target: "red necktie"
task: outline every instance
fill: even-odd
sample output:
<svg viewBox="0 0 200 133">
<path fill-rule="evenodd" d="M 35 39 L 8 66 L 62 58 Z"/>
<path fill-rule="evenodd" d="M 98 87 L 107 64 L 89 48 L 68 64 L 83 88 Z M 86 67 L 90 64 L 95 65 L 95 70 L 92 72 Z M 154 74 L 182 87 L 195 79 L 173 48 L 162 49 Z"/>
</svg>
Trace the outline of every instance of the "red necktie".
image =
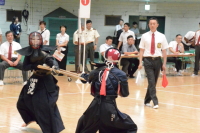
<svg viewBox="0 0 200 133">
<path fill-rule="evenodd" d="M 178 52 L 178 45 L 177 43 L 176 52 Z"/>
<path fill-rule="evenodd" d="M 8 59 L 11 60 L 12 56 L 12 43 L 10 43 L 8 55 Z"/>
<path fill-rule="evenodd" d="M 155 40 L 154 33 L 152 34 L 151 45 L 151 54 L 154 55 L 155 51 Z"/>
</svg>

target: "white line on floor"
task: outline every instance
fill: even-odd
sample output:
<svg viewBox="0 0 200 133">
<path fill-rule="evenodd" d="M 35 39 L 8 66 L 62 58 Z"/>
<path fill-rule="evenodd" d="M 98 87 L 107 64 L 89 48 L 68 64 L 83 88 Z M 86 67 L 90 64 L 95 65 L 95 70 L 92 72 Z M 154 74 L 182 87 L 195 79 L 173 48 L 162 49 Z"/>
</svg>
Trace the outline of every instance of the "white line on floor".
<svg viewBox="0 0 200 133">
<path fill-rule="evenodd" d="M 0 128 L 6 127 L 8 126 L 0 126 Z"/>
<path fill-rule="evenodd" d="M 172 86 L 167 86 L 166 88 L 170 87 L 174 87 L 187 86 L 191 86 L 200 85 L 200 84 L 192 84 L 190 85 L 184 85 Z M 158 88 L 165 88 L 163 87 L 155 87 Z"/>
<path fill-rule="evenodd" d="M 200 95 L 196 95 L 192 94 L 182 93 L 170 91 L 158 90 L 155 91 L 161 91 L 165 92 L 174 93 L 186 95 L 197 96 L 199 97 Z"/>
<path fill-rule="evenodd" d="M 156 91 L 161 91 L 165 92 L 174 93 L 186 95 L 196 96 L 199 97 L 200 95 L 196 95 L 192 94 L 182 93 L 170 91 L 160 90 L 157 89 Z M 172 86 L 167 86 L 166 89 L 169 87 L 176 87 L 187 86 L 191 86 L 200 85 L 200 84 L 193 84 L 191 85 L 186 85 Z M 155 87 L 158 88 L 164 88 L 162 87 Z M 148 88 L 143 88 L 146 89 Z"/>
<path fill-rule="evenodd" d="M 158 102 L 160 103 L 158 104 L 162 104 L 169 105 L 176 106 L 184 108 L 188 108 L 200 110 L 200 108 L 191 107 L 187 106 L 177 105 L 169 103 Z M 139 99 L 127 97 L 129 99 L 131 99 L 140 100 L 140 101 L 144 99 Z M 145 105 L 144 104 L 144 106 L 145 106 Z"/>
</svg>

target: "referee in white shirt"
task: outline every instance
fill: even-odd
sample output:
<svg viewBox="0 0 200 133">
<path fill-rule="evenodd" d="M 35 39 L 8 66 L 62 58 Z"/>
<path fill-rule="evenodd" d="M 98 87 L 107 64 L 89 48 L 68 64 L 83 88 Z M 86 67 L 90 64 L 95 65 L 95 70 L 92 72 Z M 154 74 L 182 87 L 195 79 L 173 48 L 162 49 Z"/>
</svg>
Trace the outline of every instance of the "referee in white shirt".
<svg viewBox="0 0 200 133">
<path fill-rule="evenodd" d="M 14 36 L 14 35 L 12 31 L 9 31 L 5 33 L 5 34 L 7 41 L 2 44 L 1 43 L 0 49 L 0 53 L 2 61 L 3 60 L 0 64 L 0 85 L 4 85 L 3 81 L 4 77 L 4 73 L 6 69 L 10 67 L 14 67 L 18 69 L 22 70 L 22 72 L 24 83 L 27 80 L 28 76 L 26 71 L 23 71 L 23 63 L 19 60 L 21 59 L 21 55 L 18 54 L 14 51 L 21 49 L 21 45 L 18 43 L 14 41 L 13 42 Z"/>
<path fill-rule="evenodd" d="M 156 109 L 159 107 L 158 104 L 158 100 L 156 94 L 156 86 L 159 75 L 162 66 L 162 69 L 165 73 L 166 67 L 166 63 L 167 55 L 166 51 L 168 48 L 168 43 L 166 39 L 165 35 L 157 31 L 157 28 L 159 25 L 157 18 L 153 18 L 155 17 L 149 19 L 149 24 L 150 31 L 142 35 L 140 45 L 139 44 L 140 52 L 139 56 L 140 62 L 138 69 L 141 69 L 142 67 L 142 60 L 144 61 L 144 65 L 145 71 L 147 75 L 148 82 L 148 86 L 145 98 L 144 103 L 146 106 L 151 106 L 150 103 L 151 99 L 153 101 L 154 107 L 152 107 Z M 163 56 L 163 63 L 162 65 L 161 56 Z"/>
<path fill-rule="evenodd" d="M 123 44 L 127 44 L 127 37 L 130 35 L 132 35 L 134 40 L 134 45 L 135 43 L 135 35 L 133 31 L 129 30 L 130 26 L 130 24 L 129 23 L 125 23 L 124 25 L 124 29 L 119 38 L 119 42 L 117 48 L 117 49 L 121 50 Z"/>
<path fill-rule="evenodd" d="M 102 44 L 99 49 L 101 49 L 99 51 L 102 57 L 102 59 L 101 57 L 102 61 L 106 60 L 104 58 L 104 54 L 106 50 L 113 47 L 112 45 L 113 39 L 111 36 L 107 36 L 106 39 L 106 40 L 105 44 Z"/>
<path fill-rule="evenodd" d="M 175 54 L 175 55 L 180 53 L 184 53 L 184 47 L 182 43 L 181 44 L 182 38 L 183 37 L 179 34 L 176 35 L 176 39 L 175 41 L 171 41 L 169 44 L 169 53 L 167 54 Z M 183 76 L 182 75 L 181 71 L 182 63 L 181 59 L 180 59 L 176 57 L 168 57 L 167 60 L 167 62 L 173 62 L 175 63 L 175 67 L 177 71 L 177 75 L 179 76 Z"/>
<path fill-rule="evenodd" d="M 2 32 L 0 27 L 0 45 L 2 42 Z"/>
<path fill-rule="evenodd" d="M 40 29 L 37 31 L 42 35 L 43 41 L 43 45 L 49 45 L 50 36 L 50 32 L 47 28 L 46 30 L 46 22 L 44 21 L 40 21 L 40 24 L 39 22 Z"/>
</svg>

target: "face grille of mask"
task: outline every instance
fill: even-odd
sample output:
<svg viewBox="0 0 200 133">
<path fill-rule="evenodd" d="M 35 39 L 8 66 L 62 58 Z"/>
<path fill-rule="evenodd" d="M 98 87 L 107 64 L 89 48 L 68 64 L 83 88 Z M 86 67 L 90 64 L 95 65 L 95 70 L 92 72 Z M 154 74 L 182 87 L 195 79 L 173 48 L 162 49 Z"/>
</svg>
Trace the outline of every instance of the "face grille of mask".
<svg viewBox="0 0 200 133">
<path fill-rule="evenodd" d="M 29 36 L 29 44 L 33 49 L 37 49 L 41 48 L 41 47 L 43 44 L 43 40 L 41 34 L 38 32 L 32 32 Z"/>
</svg>

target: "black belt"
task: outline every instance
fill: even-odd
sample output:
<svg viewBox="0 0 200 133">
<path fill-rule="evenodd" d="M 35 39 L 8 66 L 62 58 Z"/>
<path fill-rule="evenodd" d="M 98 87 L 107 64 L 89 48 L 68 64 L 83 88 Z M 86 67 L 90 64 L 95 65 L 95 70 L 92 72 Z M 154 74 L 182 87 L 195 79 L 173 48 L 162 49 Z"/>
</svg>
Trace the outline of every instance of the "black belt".
<svg viewBox="0 0 200 133">
<path fill-rule="evenodd" d="M 117 96 L 96 96 L 95 98 L 103 100 L 112 100 L 116 99 Z"/>
<path fill-rule="evenodd" d="M 161 59 L 160 55 L 159 57 L 145 57 L 143 58 L 154 60 Z"/>
</svg>

